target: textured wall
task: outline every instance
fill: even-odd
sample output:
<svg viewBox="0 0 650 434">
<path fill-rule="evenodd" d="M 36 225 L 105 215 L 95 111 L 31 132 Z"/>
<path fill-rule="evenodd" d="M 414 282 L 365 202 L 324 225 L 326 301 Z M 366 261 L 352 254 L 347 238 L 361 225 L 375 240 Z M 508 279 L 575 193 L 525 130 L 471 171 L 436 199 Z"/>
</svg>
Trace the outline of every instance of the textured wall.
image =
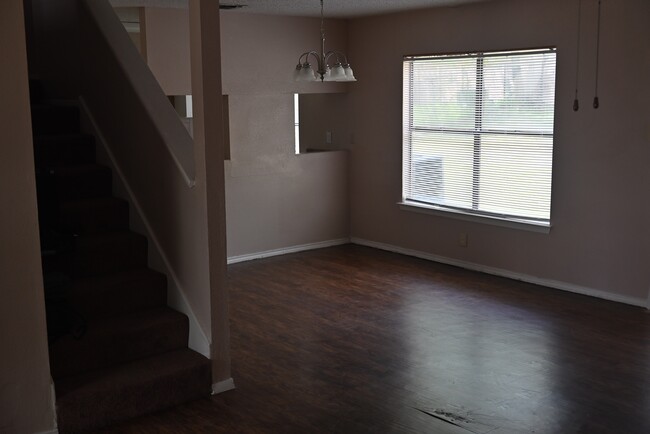
<svg viewBox="0 0 650 434">
<path fill-rule="evenodd" d="M 365 78 L 350 88 L 355 141 L 352 150 L 351 174 L 352 236 L 441 256 L 614 294 L 632 302 L 643 302 L 650 286 L 650 238 L 648 232 L 649 151 L 650 137 L 647 79 L 650 75 L 647 42 L 650 38 L 650 4 L 643 0 L 625 0 L 603 3 L 600 84 L 600 110 L 591 109 L 594 85 L 596 2 L 584 2 L 580 72 L 581 110 L 572 112 L 573 90 L 576 71 L 576 3 L 559 0 L 520 1 L 504 0 L 460 7 L 366 18 L 352 21 L 350 25 L 350 50 L 359 76 Z M 401 119 L 402 55 L 409 54 L 558 46 L 552 213 L 552 228 L 549 235 L 403 211 L 395 204 L 401 199 Z M 461 248 L 458 242 L 459 232 L 468 233 L 469 247 Z"/>
<path fill-rule="evenodd" d="M 315 19 L 222 13 L 222 59 L 223 91 L 229 95 L 230 107 L 230 137 L 231 159 L 226 165 L 228 257 L 238 256 L 349 237 L 347 152 L 294 155 L 293 93 L 345 92 L 348 85 L 336 83 L 295 83 L 290 76 L 301 52 L 319 47 L 319 22 Z M 346 50 L 346 22 L 329 19 L 326 23 L 328 49 Z"/>
<path fill-rule="evenodd" d="M 347 186 L 348 173 L 347 154 L 299 156 L 294 155 L 293 93 L 345 92 L 348 85 L 337 83 L 295 83 L 292 74 L 300 54 L 311 49 L 319 49 L 319 19 L 256 15 L 222 12 L 221 18 L 222 93 L 229 95 L 230 160 L 226 162 L 226 201 L 228 257 L 237 256 L 348 237 L 349 220 Z M 182 50 L 188 29 L 188 11 L 184 9 L 146 9 L 148 61 L 152 71 L 167 93 L 180 92 L 187 87 L 190 73 L 189 65 L 179 68 L 178 64 L 189 55 Z M 347 50 L 347 25 L 344 21 L 326 20 L 327 49 Z M 152 58 L 152 49 L 157 52 L 157 61 Z"/>
<path fill-rule="evenodd" d="M 189 17 L 187 9 L 158 8 L 145 8 L 145 23 L 141 28 L 146 28 L 146 39 L 145 37 L 147 63 L 159 82 L 166 95 L 191 95 L 190 37 L 189 26 Z"/>
</svg>

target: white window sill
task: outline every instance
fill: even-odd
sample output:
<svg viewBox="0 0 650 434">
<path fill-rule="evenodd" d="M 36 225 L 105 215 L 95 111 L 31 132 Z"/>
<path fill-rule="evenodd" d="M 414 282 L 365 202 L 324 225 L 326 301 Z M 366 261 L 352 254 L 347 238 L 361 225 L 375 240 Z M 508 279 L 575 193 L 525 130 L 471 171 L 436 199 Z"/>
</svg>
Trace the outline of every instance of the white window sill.
<svg viewBox="0 0 650 434">
<path fill-rule="evenodd" d="M 488 216 L 481 216 L 456 210 L 413 202 L 406 201 L 398 202 L 400 209 L 407 211 L 433 215 L 460 220 L 492 225 L 516 229 L 542 233 L 550 233 L 551 225 L 522 219 L 510 219 Z"/>
</svg>

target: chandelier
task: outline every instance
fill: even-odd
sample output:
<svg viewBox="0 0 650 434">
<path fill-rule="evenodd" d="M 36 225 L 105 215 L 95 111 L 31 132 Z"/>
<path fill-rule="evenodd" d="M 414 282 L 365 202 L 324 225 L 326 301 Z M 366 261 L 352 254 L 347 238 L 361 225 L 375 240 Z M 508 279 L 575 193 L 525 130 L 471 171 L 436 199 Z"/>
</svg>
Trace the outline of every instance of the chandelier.
<svg viewBox="0 0 650 434">
<path fill-rule="evenodd" d="M 331 51 L 325 52 L 325 36 L 324 27 L 323 0 L 320 0 L 321 10 L 320 16 L 321 18 L 321 53 L 311 50 L 300 55 L 299 60 L 294 72 L 294 80 L 312 82 L 319 81 L 331 81 L 344 82 L 357 81 L 349 64 L 346 55 L 339 51 Z M 317 69 L 315 72 L 309 62 L 310 55 L 316 60 Z M 328 62 L 332 56 L 336 59 L 336 63 L 330 68 Z"/>
</svg>

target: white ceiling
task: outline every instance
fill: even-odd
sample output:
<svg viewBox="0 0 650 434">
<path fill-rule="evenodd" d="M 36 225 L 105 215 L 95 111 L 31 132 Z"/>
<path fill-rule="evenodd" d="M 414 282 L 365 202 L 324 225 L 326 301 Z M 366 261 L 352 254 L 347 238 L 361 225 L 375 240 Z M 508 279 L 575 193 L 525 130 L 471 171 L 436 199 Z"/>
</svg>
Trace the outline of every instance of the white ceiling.
<svg viewBox="0 0 650 434">
<path fill-rule="evenodd" d="M 450 6 L 457 6 L 463 4 L 489 0 L 324 0 L 325 16 L 335 18 L 348 18 L 424 8 Z M 318 17 L 320 13 L 320 0 L 220 0 L 221 5 L 244 4 L 245 8 L 229 11 L 223 13 L 255 13 L 281 15 Z M 109 0 L 114 7 L 138 7 L 142 6 L 161 7 L 171 7 L 180 8 L 187 7 L 187 0 Z"/>
</svg>

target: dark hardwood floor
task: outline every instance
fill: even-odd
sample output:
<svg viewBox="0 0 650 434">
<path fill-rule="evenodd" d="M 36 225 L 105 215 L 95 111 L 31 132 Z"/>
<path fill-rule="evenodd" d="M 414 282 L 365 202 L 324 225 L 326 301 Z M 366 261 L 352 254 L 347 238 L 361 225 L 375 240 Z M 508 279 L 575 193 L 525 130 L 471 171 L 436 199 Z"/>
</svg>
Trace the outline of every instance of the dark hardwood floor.
<svg viewBox="0 0 650 434">
<path fill-rule="evenodd" d="M 233 375 L 237 389 L 144 418 L 102 432 L 115 433 L 437 433 L 445 434 L 568 433 L 650 433 L 650 317 L 645 310 L 357 246 L 349 245 L 230 265 Z"/>
</svg>

